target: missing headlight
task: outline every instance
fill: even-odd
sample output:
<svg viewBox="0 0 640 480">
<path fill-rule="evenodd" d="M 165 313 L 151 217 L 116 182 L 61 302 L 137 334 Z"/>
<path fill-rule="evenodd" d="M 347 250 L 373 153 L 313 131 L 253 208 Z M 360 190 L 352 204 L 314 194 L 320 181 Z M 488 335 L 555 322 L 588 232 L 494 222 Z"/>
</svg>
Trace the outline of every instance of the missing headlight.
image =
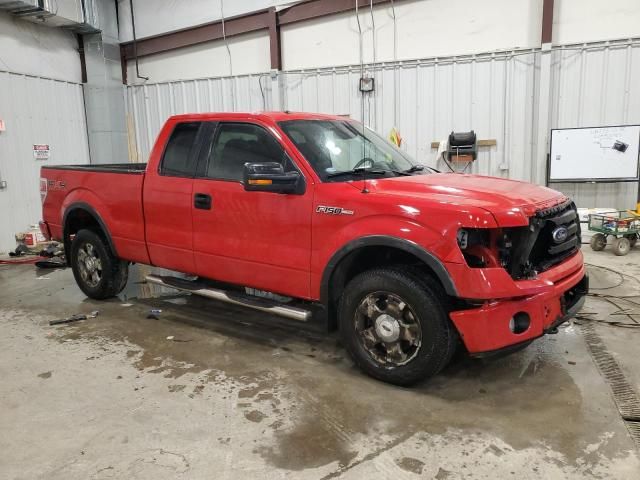
<svg viewBox="0 0 640 480">
<path fill-rule="evenodd" d="M 474 268 L 484 268 L 488 266 L 493 266 L 496 262 L 496 257 L 491 248 L 492 243 L 492 230 L 488 229 L 482 229 L 464 228 L 457 231 L 457 242 L 468 266 Z"/>
<path fill-rule="evenodd" d="M 469 233 L 468 231 L 464 229 L 460 229 L 457 234 L 457 241 L 460 248 L 464 250 L 468 247 L 468 243 Z"/>
<path fill-rule="evenodd" d="M 457 241 L 460 248 L 464 250 L 473 246 L 478 245 L 482 245 L 489 246 L 489 229 L 474 229 L 464 228 L 457 231 Z"/>
</svg>

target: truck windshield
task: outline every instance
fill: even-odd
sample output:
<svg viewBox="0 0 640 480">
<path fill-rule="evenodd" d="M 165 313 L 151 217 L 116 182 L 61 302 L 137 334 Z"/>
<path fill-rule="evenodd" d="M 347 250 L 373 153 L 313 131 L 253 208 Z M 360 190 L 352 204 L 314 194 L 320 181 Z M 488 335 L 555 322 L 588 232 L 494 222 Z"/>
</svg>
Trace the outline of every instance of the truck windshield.
<svg viewBox="0 0 640 480">
<path fill-rule="evenodd" d="M 424 172 L 424 168 L 415 162 L 405 153 L 370 129 L 357 122 L 344 120 L 289 120 L 278 123 L 323 181 L 346 181 L 361 176 L 369 170 L 378 177 L 405 175 Z"/>
</svg>

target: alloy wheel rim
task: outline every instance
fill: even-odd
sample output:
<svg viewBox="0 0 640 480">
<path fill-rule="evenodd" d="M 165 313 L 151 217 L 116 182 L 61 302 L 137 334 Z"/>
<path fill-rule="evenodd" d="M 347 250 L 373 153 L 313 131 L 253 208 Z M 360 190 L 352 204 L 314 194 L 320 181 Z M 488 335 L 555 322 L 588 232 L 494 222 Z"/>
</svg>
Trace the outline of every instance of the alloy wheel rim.
<svg viewBox="0 0 640 480">
<path fill-rule="evenodd" d="M 95 288 L 100 282 L 102 278 L 102 262 L 97 250 L 92 243 L 86 242 L 80 248 L 78 252 L 77 261 L 80 275 L 83 281 L 90 287 Z"/>
<path fill-rule="evenodd" d="M 415 358 L 420 349 L 422 340 L 422 330 L 416 314 L 410 305 L 399 296 L 390 292 L 378 291 L 369 294 L 364 297 L 356 309 L 354 317 L 354 325 L 359 342 L 364 349 L 375 362 L 386 367 L 395 367 L 405 365 Z"/>
</svg>

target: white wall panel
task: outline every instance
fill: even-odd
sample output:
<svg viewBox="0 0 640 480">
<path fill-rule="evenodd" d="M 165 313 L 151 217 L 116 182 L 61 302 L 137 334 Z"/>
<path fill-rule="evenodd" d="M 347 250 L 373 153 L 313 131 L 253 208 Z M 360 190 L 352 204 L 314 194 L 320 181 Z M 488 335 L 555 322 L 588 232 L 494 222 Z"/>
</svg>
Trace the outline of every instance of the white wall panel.
<svg viewBox="0 0 640 480">
<path fill-rule="evenodd" d="M 41 219 L 41 203 L 39 193 L 40 167 L 44 165 L 67 164 L 85 164 L 89 162 L 82 86 L 78 84 L 0 71 L 0 118 L 6 122 L 6 132 L 0 132 L 0 179 L 7 182 L 7 188 L 0 191 L 0 252 L 6 252 L 15 248 L 14 234 L 27 228 Z M 33 144 L 50 144 L 51 159 L 43 161 L 35 160 L 33 154 Z"/>
<path fill-rule="evenodd" d="M 640 36 L 640 2 L 636 0 L 555 0 L 554 9 L 553 44 L 566 44 L 635 37 Z"/>
<path fill-rule="evenodd" d="M 250 111 L 268 110 L 272 108 L 272 97 L 271 80 L 268 74 L 210 78 L 172 82 L 156 83 L 146 85 L 130 86 L 126 89 L 128 112 L 133 121 L 135 133 L 138 158 L 133 161 L 146 162 L 151 149 L 162 126 L 168 117 L 175 114 L 229 111 Z"/>
<path fill-rule="evenodd" d="M 552 65 L 552 93 L 551 124 L 552 128 L 584 127 L 629 124 L 640 124 L 640 42 L 612 42 L 581 47 L 573 47 L 561 48 L 554 51 Z M 576 198 L 577 202 L 586 207 L 596 206 L 601 207 L 629 208 L 635 205 L 638 188 L 638 183 L 616 183 L 612 184 L 553 184 L 557 188 Z"/>
<path fill-rule="evenodd" d="M 60 79 L 75 82 L 81 82 L 81 71 L 77 43 L 74 33 L 65 30 L 38 25 L 14 17 L 5 12 L 0 12 L 0 70 L 3 70 Z"/>
<path fill-rule="evenodd" d="M 360 8 L 360 26 L 362 31 L 364 62 L 389 61 L 540 47 L 540 37 L 543 0 L 403 0 L 395 2 L 397 48 L 394 53 L 394 32 L 393 11 L 390 3 L 374 7 L 373 20 L 368 7 Z M 281 26 L 283 66 L 285 70 L 315 68 L 359 63 L 359 32 L 355 9 L 351 11 Z M 634 0 L 555 0 L 553 43 L 557 45 L 625 38 L 640 37 L 640 1 Z M 134 0 L 138 38 L 143 38 L 219 20 L 221 0 Z M 176 80 L 163 76 L 162 62 L 173 66 L 182 54 L 187 57 L 182 78 L 226 75 L 226 64 L 221 63 L 218 69 L 209 73 L 210 66 L 196 64 L 196 58 L 217 47 L 215 43 L 181 49 L 145 60 L 156 81 Z M 224 0 L 225 17 L 250 13 L 272 7 L 283 8 L 298 2 L 286 0 Z M 132 40 L 129 0 L 118 0 L 121 42 Z M 268 70 L 261 58 L 246 52 L 237 55 L 239 64 L 244 64 L 244 69 L 237 69 L 235 75 Z M 375 22 L 375 36 L 371 33 Z M 376 54 L 374 59 L 374 38 Z"/>
<path fill-rule="evenodd" d="M 149 77 L 149 82 L 163 82 L 187 79 L 222 76 L 230 75 L 231 67 L 234 75 L 243 75 L 252 73 L 269 71 L 270 67 L 269 38 L 267 31 L 260 31 L 232 37 L 227 40 L 233 63 L 229 64 L 229 55 L 224 41 L 218 40 L 148 56 L 140 57 L 139 62 L 139 69 L 141 76 Z M 146 82 L 136 77 L 135 62 L 129 60 L 127 71 L 128 84 L 141 84 Z"/>
<path fill-rule="evenodd" d="M 221 6 L 222 0 L 133 0 L 137 37 L 142 38 L 219 20 L 221 16 Z M 285 4 L 296 3 L 289 0 L 223 0 L 224 14 L 226 18 L 236 16 Z M 120 41 L 124 42 L 132 40 L 130 0 L 117 0 L 120 31 Z"/>
<path fill-rule="evenodd" d="M 532 48 L 540 45 L 542 0 L 485 0 L 481 2 L 465 0 L 414 0 L 395 3 L 397 38 L 397 60 L 476 53 L 498 50 Z M 359 30 L 355 11 L 305 21 L 281 27 L 283 66 L 284 70 L 354 64 L 359 62 Z M 375 23 L 375 61 L 394 61 L 394 33 L 392 11 L 390 4 L 373 8 L 373 18 L 368 7 L 359 9 L 360 27 L 362 31 L 364 62 L 374 62 L 374 36 L 372 32 Z"/>
</svg>

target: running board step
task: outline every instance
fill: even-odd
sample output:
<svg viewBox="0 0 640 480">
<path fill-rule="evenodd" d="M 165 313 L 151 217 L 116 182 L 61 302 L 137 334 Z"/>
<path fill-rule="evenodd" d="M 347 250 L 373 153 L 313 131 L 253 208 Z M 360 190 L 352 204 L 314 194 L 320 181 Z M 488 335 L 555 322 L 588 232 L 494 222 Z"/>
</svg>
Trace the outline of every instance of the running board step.
<svg viewBox="0 0 640 480">
<path fill-rule="evenodd" d="M 199 283 L 169 276 L 147 275 L 146 280 L 147 282 L 191 293 L 197 295 L 232 304 L 238 305 L 302 322 L 306 322 L 310 319 L 312 312 L 304 309 L 280 304 L 259 298 L 252 297 L 241 293 L 211 288 Z"/>
</svg>

